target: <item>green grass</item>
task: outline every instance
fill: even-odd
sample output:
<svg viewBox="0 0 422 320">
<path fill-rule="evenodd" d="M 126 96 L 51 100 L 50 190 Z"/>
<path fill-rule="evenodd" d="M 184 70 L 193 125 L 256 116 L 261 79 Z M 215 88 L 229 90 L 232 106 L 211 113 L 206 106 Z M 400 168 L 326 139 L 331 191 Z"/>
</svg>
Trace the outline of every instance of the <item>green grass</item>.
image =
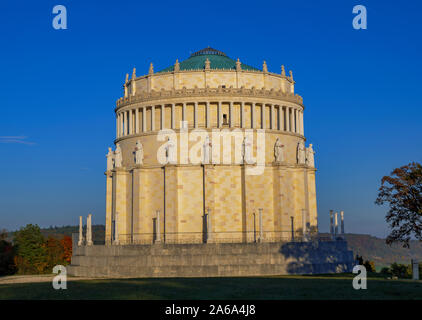
<svg viewBox="0 0 422 320">
<path fill-rule="evenodd" d="M 353 274 L 344 274 L 342 275 L 299 276 L 225 278 L 194 278 L 108 279 L 77 281 L 69 281 L 67 290 L 54 290 L 50 282 L 42 283 L 4 284 L 0 286 L 0 299 L 195 299 L 333 299 L 422 299 L 422 282 L 417 282 L 406 280 L 388 280 L 373 276 L 368 279 L 367 290 L 354 290 L 352 286 Z"/>
</svg>

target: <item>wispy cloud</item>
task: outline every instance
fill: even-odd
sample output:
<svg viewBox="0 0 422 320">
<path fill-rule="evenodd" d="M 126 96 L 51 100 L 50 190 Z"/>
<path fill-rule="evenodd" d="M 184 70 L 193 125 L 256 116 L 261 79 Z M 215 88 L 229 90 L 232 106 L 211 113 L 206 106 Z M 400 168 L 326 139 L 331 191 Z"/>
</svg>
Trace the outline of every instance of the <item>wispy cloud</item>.
<svg viewBox="0 0 422 320">
<path fill-rule="evenodd" d="M 35 145 L 36 143 L 29 141 L 28 141 L 26 136 L 0 136 L 0 143 L 9 143 L 31 145 Z"/>
</svg>

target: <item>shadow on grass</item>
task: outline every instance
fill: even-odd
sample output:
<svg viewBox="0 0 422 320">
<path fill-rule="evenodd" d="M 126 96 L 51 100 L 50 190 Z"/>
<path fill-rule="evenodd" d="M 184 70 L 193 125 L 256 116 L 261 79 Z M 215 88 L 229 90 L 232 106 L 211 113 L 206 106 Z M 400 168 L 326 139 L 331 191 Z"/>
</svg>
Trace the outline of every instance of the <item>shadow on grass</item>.
<svg viewBox="0 0 422 320">
<path fill-rule="evenodd" d="M 78 281 L 71 281 L 67 283 L 68 289 L 64 290 L 53 290 L 51 283 L 12 284 L 0 285 L 0 299 L 152 299 L 190 299 L 194 300 L 213 299 L 266 299 L 270 300 L 289 299 L 422 299 L 422 283 L 418 282 L 368 279 L 368 290 L 353 290 L 351 276 L 332 278 L 323 276 L 291 276 L 269 277 L 221 278 L 211 278 L 125 279 L 109 279 Z"/>
</svg>

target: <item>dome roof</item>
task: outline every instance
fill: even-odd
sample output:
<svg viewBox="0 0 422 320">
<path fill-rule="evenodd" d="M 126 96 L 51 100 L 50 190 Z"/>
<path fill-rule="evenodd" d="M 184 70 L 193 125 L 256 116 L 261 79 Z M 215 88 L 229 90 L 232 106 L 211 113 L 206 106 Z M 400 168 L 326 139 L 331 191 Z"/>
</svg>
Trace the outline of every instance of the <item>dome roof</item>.
<svg viewBox="0 0 422 320">
<path fill-rule="evenodd" d="M 179 62 L 180 70 L 203 70 L 205 67 L 205 61 L 208 59 L 210 62 L 210 69 L 223 69 L 236 70 L 236 61 L 228 57 L 225 53 L 210 47 L 208 47 L 191 54 L 189 58 L 183 61 Z M 258 69 L 241 63 L 242 70 L 261 71 Z M 174 71 L 174 65 L 169 67 L 157 72 L 157 73 L 166 72 L 170 72 Z"/>
</svg>

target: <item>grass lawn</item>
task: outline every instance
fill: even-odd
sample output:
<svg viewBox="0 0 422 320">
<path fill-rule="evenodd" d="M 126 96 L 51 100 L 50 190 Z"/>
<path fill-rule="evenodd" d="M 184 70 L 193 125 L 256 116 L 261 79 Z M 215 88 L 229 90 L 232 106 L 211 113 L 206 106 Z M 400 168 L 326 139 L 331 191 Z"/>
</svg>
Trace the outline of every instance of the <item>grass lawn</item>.
<svg viewBox="0 0 422 320">
<path fill-rule="evenodd" d="M 352 286 L 353 274 L 305 276 L 244 277 L 240 278 L 172 278 L 130 279 L 108 279 L 69 281 L 67 290 L 53 290 L 51 282 L 8 284 L 0 284 L 0 299 L 193 299 L 217 299 L 221 300 L 234 299 L 422 299 L 422 282 L 417 282 L 406 280 L 388 280 L 373 275 L 368 278 L 367 290 L 354 290 Z"/>
</svg>

